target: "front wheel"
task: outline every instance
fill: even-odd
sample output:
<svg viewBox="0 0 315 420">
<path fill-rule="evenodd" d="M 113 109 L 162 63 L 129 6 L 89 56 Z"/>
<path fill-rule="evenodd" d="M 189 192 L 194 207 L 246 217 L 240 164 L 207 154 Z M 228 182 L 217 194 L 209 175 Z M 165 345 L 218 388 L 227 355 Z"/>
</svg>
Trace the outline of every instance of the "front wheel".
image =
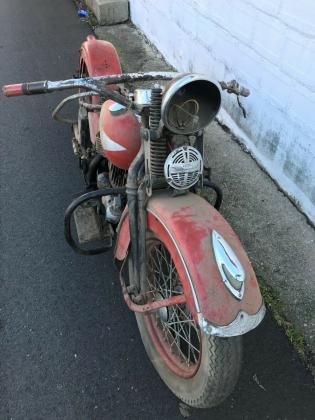
<svg viewBox="0 0 315 420">
<path fill-rule="evenodd" d="M 238 379 L 241 363 L 241 337 L 221 338 L 207 335 L 200 330 L 186 304 L 181 304 L 166 308 L 162 308 L 152 314 L 135 314 L 143 343 L 150 359 L 160 376 L 173 393 L 186 404 L 198 408 L 213 407 L 223 401 L 232 391 Z M 175 265 L 165 245 L 153 234 L 149 234 L 147 240 L 147 292 L 152 300 L 158 300 L 170 297 L 183 292 L 182 285 Z"/>
</svg>

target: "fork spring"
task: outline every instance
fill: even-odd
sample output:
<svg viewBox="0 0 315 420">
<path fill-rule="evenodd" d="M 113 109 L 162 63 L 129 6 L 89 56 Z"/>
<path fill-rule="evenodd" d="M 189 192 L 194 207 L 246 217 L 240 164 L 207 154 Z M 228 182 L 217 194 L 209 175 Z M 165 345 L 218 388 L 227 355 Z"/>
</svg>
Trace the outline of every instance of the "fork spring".
<svg viewBox="0 0 315 420">
<path fill-rule="evenodd" d="M 159 179 L 164 178 L 164 164 L 166 159 L 167 153 L 166 141 L 165 138 L 161 138 L 150 142 L 151 174 L 152 178 L 155 179 Z"/>
<path fill-rule="evenodd" d="M 153 130 L 158 130 L 160 121 L 161 119 L 161 111 L 162 93 L 162 89 L 159 87 L 154 87 L 151 92 L 150 113 L 150 128 Z"/>
</svg>

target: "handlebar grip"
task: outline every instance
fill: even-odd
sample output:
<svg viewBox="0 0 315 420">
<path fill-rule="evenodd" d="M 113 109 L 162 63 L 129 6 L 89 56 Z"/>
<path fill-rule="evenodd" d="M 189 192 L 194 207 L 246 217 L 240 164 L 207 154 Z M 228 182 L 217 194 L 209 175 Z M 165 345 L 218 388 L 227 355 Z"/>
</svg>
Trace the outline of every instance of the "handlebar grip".
<svg viewBox="0 0 315 420">
<path fill-rule="evenodd" d="M 248 97 L 250 95 L 250 91 L 249 89 L 242 86 L 239 86 L 239 95 L 244 97 Z"/>
<path fill-rule="evenodd" d="M 242 86 L 234 79 L 232 81 L 226 82 L 223 81 L 219 82 L 221 86 L 222 89 L 227 91 L 227 93 L 234 94 L 242 96 L 247 97 L 250 95 L 250 91 L 249 89 Z"/>
<path fill-rule="evenodd" d="M 18 84 L 6 85 L 2 88 L 3 94 L 8 97 L 15 96 L 27 95 L 40 94 L 48 93 L 49 91 L 48 86 L 48 82 L 46 81 L 38 81 L 36 82 L 22 83 Z"/>
<path fill-rule="evenodd" d="M 2 91 L 5 96 L 9 97 L 16 96 L 20 96 L 24 94 L 23 91 L 23 84 L 21 83 L 17 84 L 12 84 L 3 86 Z"/>
</svg>

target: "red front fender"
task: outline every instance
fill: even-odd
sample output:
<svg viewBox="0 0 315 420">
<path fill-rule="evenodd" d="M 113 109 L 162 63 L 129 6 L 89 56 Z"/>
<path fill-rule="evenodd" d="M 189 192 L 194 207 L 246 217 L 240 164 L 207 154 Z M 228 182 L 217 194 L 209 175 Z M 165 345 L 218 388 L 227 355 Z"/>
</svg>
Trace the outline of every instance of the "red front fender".
<svg viewBox="0 0 315 420">
<path fill-rule="evenodd" d="M 233 328 L 237 325 L 238 330 L 241 318 L 255 316 L 263 305 L 262 299 L 256 278 L 250 262 L 237 236 L 225 219 L 207 202 L 202 198 L 194 194 L 189 194 L 173 198 L 170 192 L 164 191 L 151 197 L 148 203 L 148 229 L 154 232 L 167 247 L 179 272 L 180 277 L 183 283 L 185 295 L 191 310 L 198 319 L 210 322 L 212 326 L 228 326 L 234 321 Z M 215 259 L 211 238 L 213 229 L 220 234 L 234 251 L 246 272 L 245 288 L 243 297 L 240 301 L 234 297 L 224 284 Z M 115 258 L 121 261 L 125 258 L 129 244 L 129 230 L 127 213 L 126 212 L 120 224 L 115 253 Z M 227 333 L 226 335 L 239 335 Z"/>
</svg>

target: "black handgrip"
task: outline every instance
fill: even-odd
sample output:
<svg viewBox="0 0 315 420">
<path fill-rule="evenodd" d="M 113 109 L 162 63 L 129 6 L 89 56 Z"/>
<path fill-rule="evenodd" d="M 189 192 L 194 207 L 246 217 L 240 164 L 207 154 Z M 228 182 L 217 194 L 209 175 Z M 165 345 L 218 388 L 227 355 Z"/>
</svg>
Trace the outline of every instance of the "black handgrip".
<svg viewBox="0 0 315 420">
<path fill-rule="evenodd" d="M 42 94 L 50 92 L 49 91 L 48 86 L 48 82 L 46 81 L 37 81 L 35 82 L 23 83 L 22 86 L 22 90 L 24 95 Z"/>
</svg>

